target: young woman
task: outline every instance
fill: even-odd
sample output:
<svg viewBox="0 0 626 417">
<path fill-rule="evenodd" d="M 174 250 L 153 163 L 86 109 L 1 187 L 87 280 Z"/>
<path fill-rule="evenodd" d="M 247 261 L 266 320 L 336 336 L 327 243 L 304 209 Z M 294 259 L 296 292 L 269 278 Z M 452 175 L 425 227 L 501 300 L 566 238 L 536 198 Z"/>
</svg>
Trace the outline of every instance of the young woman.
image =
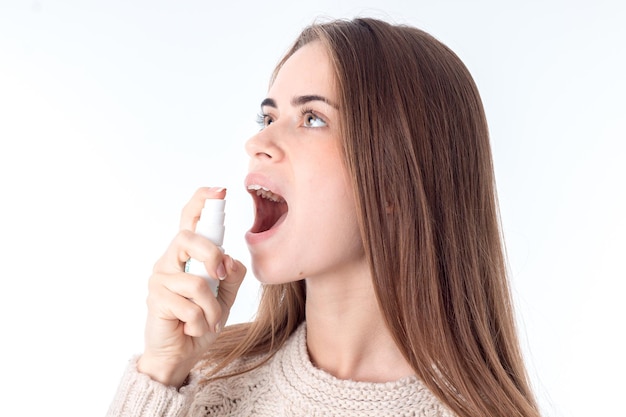
<svg viewBox="0 0 626 417">
<path fill-rule="evenodd" d="M 112 416 L 316 416 L 539 416 L 527 379 L 515 331 L 500 233 L 488 132 L 480 97 L 467 69 L 453 52 L 423 31 L 370 19 L 315 24 L 305 29 L 274 72 L 266 100 L 262 100 L 261 129 L 245 146 L 251 160 L 245 186 L 251 191 L 256 209 L 256 221 L 246 236 L 255 276 L 264 284 L 258 314 L 253 322 L 223 328 L 246 268 L 193 231 L 205 198 L 225 196 L 225 189 L 199 189 L 182 212 L 181 230 L 154 268 L 149 287 L 145 352 L 130 364 L 108 414 Z M 210 276 L 223 278 L 216 298 L 204 279 L 184 272 L 184 262 L 191 257 L 203 261 Z"/>
</svg>

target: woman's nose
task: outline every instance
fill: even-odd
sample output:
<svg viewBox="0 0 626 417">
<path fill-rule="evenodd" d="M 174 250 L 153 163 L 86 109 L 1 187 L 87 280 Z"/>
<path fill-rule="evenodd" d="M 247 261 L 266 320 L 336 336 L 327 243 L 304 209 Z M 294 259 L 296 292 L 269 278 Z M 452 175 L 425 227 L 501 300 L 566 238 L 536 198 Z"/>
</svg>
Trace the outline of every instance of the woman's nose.
<svg viewBox="0 0 626 417">
<path fill-rule="evenodd" d="M 250 158 L 255 159 L 255 158 L 268 160 L 274 162 L 278 161 L 283 155 L 283 150 L 278 144 L 275 136 L 277 132 L 270 132 L 271 128 L 266 128 L 250 138 L 245 144 L 245 148 Z"/>
</svg>

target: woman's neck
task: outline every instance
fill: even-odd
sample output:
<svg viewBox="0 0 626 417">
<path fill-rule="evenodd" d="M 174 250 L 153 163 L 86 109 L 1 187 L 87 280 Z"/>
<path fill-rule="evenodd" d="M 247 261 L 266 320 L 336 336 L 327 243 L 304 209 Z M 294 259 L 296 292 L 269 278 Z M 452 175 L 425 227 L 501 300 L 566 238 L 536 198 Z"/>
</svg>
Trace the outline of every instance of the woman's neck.
<svg viewBox="0 0 626 417">
<path fill-rule="evenodd" d="M 306 310 L 307 332 L 307 345 L 311 359 L 315 366 L 341 379 L 372 382 L 383 382 L 394 381 L 415 373 L 403 356 L 387 328 L 376 298 L 368 267 L 365 267 L 358 273 L 328 277 L 319 277 L 307 279 L 307 299 Z"/>
</svg>

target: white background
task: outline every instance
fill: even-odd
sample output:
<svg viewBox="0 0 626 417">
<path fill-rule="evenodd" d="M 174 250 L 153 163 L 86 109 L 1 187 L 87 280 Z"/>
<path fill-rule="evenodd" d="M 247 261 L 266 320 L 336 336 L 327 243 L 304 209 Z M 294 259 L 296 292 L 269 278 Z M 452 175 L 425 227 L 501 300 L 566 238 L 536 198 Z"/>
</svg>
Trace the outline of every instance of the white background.
<svg viewBox="0 0 626 417">
<path fill-rule="evenodd" d="M 251 200 L 242 187 L 247 161 L 242 144 L 257 130 L 255 120 L 272 68 L 299 31 L 319 16 L 338 17 L 371 16 L 424 28 L 456 51 L 471 70 L 482 94 L 491 130 L 500 200 L 522 340 L 531 377 L 545 416 L 624 416 L 622 400 L 626 386 L 624 285 L 626 144 L 626 16 L 620 1 L 540 1 L 506 5 L 502 2 L 321 0 L 316 2 L 104 1 L 0 1 L 0 320 L 0 415 L 104 415 L 129 356 L 141 351 L 147 279 L 153 264 L 176 232 L 179 211 L 196 188 L 207 184 L 228 186 L 226 250 L 246 263 L 249 259 L 242 234 L 252 225 Z M 249 320 L 256 308 L 258 283 L 250 273 L 232 315 L 233 321 Z"/>
</svg>

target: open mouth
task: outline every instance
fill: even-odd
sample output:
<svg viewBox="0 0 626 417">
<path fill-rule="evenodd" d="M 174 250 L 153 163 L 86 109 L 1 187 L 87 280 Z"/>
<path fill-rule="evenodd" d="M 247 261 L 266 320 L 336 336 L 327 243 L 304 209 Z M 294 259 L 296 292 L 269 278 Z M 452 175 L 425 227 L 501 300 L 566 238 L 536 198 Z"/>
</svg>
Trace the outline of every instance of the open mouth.
<svg viewBox="0 0 626 417">
<path fill-rule="evenodd" d="M 252 184 L 247 187 L 253 197 L 255 205 L 255 220 L 250 232 L 255 233 L 262 233 L 271 229 L 276 225 L 285 217 L 288 211 L 288 206 L 283 197 L 260 185 Z"/>
</svg>

